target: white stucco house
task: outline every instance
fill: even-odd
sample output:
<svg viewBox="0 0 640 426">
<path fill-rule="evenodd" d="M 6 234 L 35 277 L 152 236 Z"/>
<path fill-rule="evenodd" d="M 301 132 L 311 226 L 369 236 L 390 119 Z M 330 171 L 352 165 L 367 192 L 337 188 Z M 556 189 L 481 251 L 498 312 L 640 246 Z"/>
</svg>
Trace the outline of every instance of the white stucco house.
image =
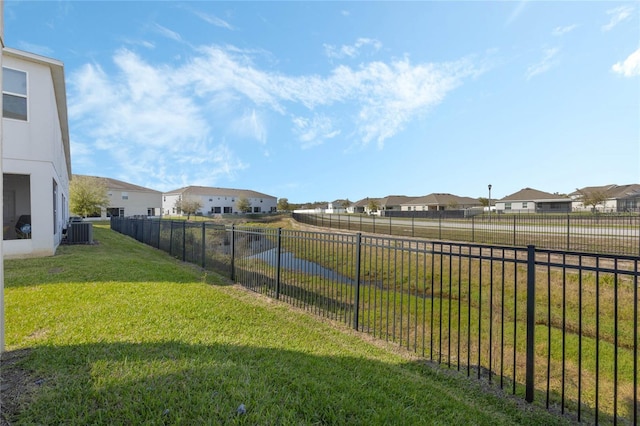
<svg viewBox="0 0 640 426">
<path fill-rule="evenodd" d="M 177 201 L 186 198 L 198 200 L 202 206 L 197 213 L 203 215 L 228 214 L 234 214 L 241 213 L 238 203 L 243 198 L 248 200 L 251 207 L 251 213 L 273 213 L 277 211 L 277 198 L 273 196 L 250 190 L 195 186 L 188 186 L 164 193 L 162 197 L 162 205 L 163 215 L 183 215 L 176 206 Z"/>
<path fill-rule="evenodd" d="M 69 184 L 71 177 L 71 165 L 64 71 L 63 63 L 57 60 L 10 48 L 4 48 L 2 60 L 3 104 L 2 164 L 3 174 L 3 246 L 4 258 L 32 257 L 53 255 L 61 241 L 68 219 Z"/>
<path fill-rule="evenodd" d="M 160 216 L 162 207 L 162 193 L 159 191 L 107 177 L 96 177 L 92 177 L 101 180 L 107 189 L 107 194 L 109 201 L 109 205 L 101 210 L 100 219 L 106 219 L 113 217 L 136 216 Z"/>
</svg>

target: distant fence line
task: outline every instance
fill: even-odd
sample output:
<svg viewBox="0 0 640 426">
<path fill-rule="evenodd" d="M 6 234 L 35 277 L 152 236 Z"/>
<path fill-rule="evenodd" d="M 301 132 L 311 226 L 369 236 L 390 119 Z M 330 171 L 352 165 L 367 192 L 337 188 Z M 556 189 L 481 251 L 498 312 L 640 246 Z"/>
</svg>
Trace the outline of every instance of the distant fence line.
<svg viewBox="0 0 640 426">
<path fill-rule="evenodd" d="M 293 213 L 292 217 L 298 222 L 316 226 L 347 230 L 355 232 L 374 233 L 397 236 L 498 245 L 508 245 L 524 247 L 531 245 L 547 249 L 640 256 L 640 215 L 634 214 L 619 215 L 605 214 L 546 214 L 542 215 L 532 214 L 488 214 L 464 218 L 445 215 L 427 218 L 419 217 L 381 217 L 357 214 L 328 214 L 324 213 L 308 214 Z"/>
<path fill-rule="evenodd" d="M 519 247 L 431 241 L 370 235 L 316 232 L 216 225 L 212 223 L 122 218 L 111 218 L 112 229 L 166 252 L 177 258 L 220 273 L 250 289 L 328 318 L 342 322 L 362 332 L 399 345 L 429 360 L 491 383 L 530 402 L 570 413 L 582 421 L 599 424 L 638 424 L 638 322 L 638 281 L 640 257 L 632 256 L 595 254 Z"/>
</svg>

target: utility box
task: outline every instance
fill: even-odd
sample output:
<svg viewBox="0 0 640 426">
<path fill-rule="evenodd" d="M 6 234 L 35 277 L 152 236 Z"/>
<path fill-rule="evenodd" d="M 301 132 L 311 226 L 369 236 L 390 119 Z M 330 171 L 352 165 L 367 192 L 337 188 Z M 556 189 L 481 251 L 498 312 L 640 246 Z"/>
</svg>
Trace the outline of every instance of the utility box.
<svg viewBox="0 0 640 426">
<path fill-rule="evenodd" d="M 90 222 L 71 222 L 67 231 L 67 239 L 68 243 L 75 244 L 93 244 L 93 224 Z"/>
</svg>

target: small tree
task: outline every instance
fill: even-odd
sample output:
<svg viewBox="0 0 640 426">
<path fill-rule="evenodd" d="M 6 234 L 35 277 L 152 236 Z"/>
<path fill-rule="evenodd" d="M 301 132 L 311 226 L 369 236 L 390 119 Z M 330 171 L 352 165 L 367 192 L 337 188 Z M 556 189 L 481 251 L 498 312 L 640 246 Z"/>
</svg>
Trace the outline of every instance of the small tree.
<svg viewBox="0 0 640 426">
<path fill-rule="evenodd" d="M 237 209 L 244 213 L 250 213 L 251 211 L 251 204 L 249 200 L 245 197 L 240 197 L 236 203 Z"/>
<path fill-rule="evenodd" d="M 202 208 L 202 203 L 200 199 L 196 197 L 186 195 L 182 195 L 175 203 L 175 207 L 178 212 L 183 214 L 187 213 L 187 220 L 189 220 L 191 215 L 195 213 Z"/>
<path fill-rule="evenodd" d="M 102 207 L 106 208 L 109 204 L 108 190 L 105 181 L 101 178 L 89 176 L 74 175 L 70 183 L 70 191 L 69 208 L 72 213 L 85 217 L 92 215 L 100 214 Z"/>
<path fill-rule="evenodd" d="M 583 203 L 584 207 L 592 206 L 592 211 L 595 212 L 597 211 L 596 206 L 600 204 L 604 204 L 608 197 L 604 191 L 595 190 L 591 191 L 584 191 L 577 189 L 577 191 L 579 194 L 578 200 Z"/>
<path fill-rule="evenodd" d="M 349 207 L 350 207 L 352 203 L 348 198 L 344 200 L 343 199 L 342 204 L 341 202 L 342 206 L 345 210 Z"/>
<path fill-rule="evenodd" d="M 482 207 L 489 207 L 489 199 L 484 197 L 479 197 L 478 200 Z"/>
<path fill-rule="evenodd" d="M 277 207 L 279 211 L 288 211 L 290 210 L 290 206 L 287 198 L 282 198 L 278 199 Z"/>
<path fill-rule="evenodd" d="M 369 201 L 368 206 L 367 206 L 370 213 L 377 212 L 379 207 L 377 201 L 373 199 L 372 199 L 370 200 Z"/>
</svg>

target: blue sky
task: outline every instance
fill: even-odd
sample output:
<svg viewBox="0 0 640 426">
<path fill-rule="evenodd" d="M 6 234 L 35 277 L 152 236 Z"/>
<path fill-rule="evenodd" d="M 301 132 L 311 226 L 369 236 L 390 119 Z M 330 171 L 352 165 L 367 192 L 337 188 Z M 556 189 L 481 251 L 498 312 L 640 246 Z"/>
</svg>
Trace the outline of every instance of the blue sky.
<svg viewBox="0 0 640 426">
<path fill-rule="evenodd" d="M 492 198 L 501 198 L 528 186 L 542 191 L 568 193 L 585 186 L 640 183 L 640 2 L 540 2 L 536 1 L 466 2 L 176 2 L 5 1 L 5 38 L 7 46 L 55 58 L 65 63 L 73 172 L 114 178 L 162 191 L 197 185 L 250 189 L 298 203 L 396 195 L 421 196 L 437 191 L 472 197 L 486 196 L 492 183 Z"/>
</svg>

